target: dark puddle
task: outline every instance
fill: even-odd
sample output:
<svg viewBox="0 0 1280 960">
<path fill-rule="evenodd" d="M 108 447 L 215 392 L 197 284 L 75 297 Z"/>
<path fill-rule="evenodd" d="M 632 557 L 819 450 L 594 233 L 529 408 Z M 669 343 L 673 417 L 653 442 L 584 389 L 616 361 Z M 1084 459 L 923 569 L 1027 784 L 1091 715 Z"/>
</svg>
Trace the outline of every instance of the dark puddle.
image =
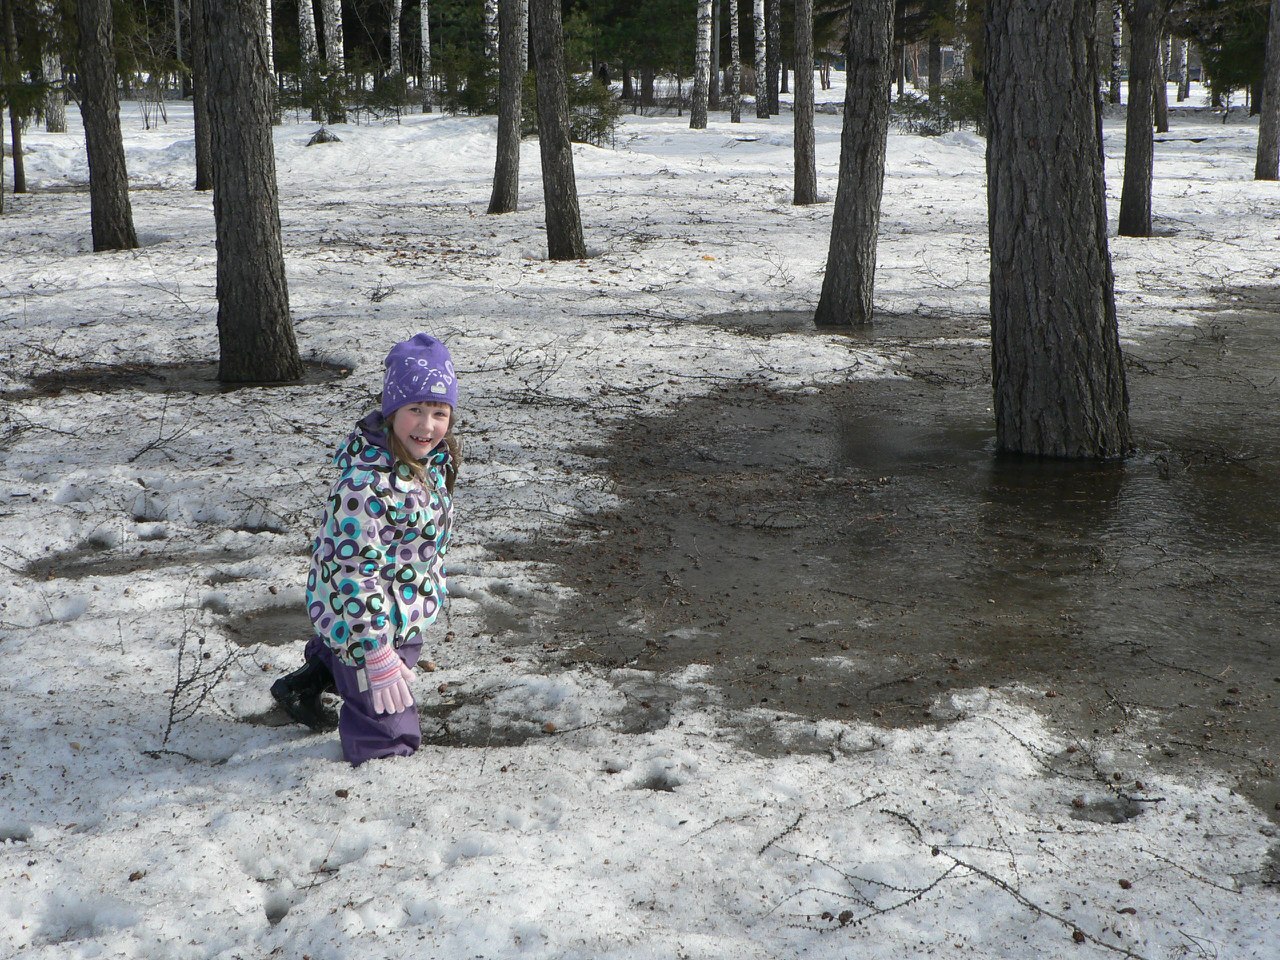
<svg viewBox="0 0 1280 960">
<path fill-rule="evenodd" d="M 29 562 L 24 569 L 25 575 L 38 580 L 76 580 L 94 576 L 124 576 L 141 572 L 180 566 L 189 568 L 220 563 L 241 562 L 257 553 L 241 544 L 192 546 L 187 538 L 177 541 L 154 535 L 140 538 L 126 546 L 119 546 L 110 540 L 91 537 L 70 548 L 52 552 Z M 254 533 L 282 531 L 245 527 L 233 527 L 228 529 Z M 273 544 L 263 545 L 262 552 L 271 552 Z"/>
<path fill-rule="evenodd" d="M 1122 465 L 1099 466 L 993 455 L 988 352 L 964 341 L 987 336 L 983 318 L 889 317 L 859 339 L 879 348 L 906 350 L 903 380 L 851 382 L 799 397 L 741 383 L 683 405 L 673 417 L 632 418 L 607 448 L 587 451 L 602 460 L 626 506 L 583 522 L 585 537 L 500 546 L 503 555 L 552 561 L 585 598 L 544 628 L 561 642 L 560 661 L 666 672 L 702 662 L 730 705 L 897 725 L 944 722 L 934 702 L 949 690 L 1022 682 L 1039 691 L 1036 702 L 1070 735 L 1125 733 L 1157 763 L 1222 768 L 1274 817 L 1280 800 L 1272 754 L 1280 736 L 1280 658 L 1278 654 L 1280 531 L 1280 293 L 1252 290 L 1192 312 L 1200 326 L 1158 334 L 1127 350 L 1131 413 L 1141 452 Z M 715 321 L 767 334 L 808 328 L 807 317 L 740 317 Z M 763 731 L 754 746 L 770 750 L 772 737 Z"/>
<path fill-rule="evenodd" d="M 295 603 L 266 606 L 233 615 L 217 601 L 206 602 L 206 607 L 226 618 L 220 624 L 233 642 L 241 647 L 268 646 L 282 646 L 306 639 L 313 635 L 314 629 L 303 604 Z"/>
<path fill-rule="evenodd" d="M 57 396 L 66 393 L 104 393 L 126 390 L 138 390 L 154 393 L 185 393 L 204 395 L 247 389 L 324 384 L 347 377 L 350 372 L 350 368 L 314 361 L 304 361 L 305 374 L 302 380 L 247 384 L 225 384 L 217 381 L 217 363 L 121 364 L 102 364 L 39 374 L 30 378 L 25 386 L 0 392 L 0 399 L 10 400 Z"/>
</svg>

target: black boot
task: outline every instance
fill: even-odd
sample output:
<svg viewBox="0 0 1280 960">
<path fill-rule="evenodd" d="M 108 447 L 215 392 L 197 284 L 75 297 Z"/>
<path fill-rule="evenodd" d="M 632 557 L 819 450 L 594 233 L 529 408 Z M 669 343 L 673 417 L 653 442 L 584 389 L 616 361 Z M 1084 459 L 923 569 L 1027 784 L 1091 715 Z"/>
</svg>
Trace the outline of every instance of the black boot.
<svg viewBox="0 0 1280 960">
<path fill-rule="evenodd" d="M 326 666 L 316 659 L 307 659 L 301 668 L 276 680 L 270 688 L 271 696 L 292 719 L 316 731 L 333 730 L 337 725 L 336 713 L 322 704 L 322 693 L 334 691 L 334 679 Z"/>
</svg>

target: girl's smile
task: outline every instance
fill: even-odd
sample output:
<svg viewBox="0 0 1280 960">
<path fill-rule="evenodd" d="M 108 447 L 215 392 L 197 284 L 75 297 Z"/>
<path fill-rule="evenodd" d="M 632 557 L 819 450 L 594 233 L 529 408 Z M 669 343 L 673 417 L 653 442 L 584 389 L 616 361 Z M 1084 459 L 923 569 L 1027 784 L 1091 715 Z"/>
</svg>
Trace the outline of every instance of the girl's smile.
<svg viewBox="0 0 1280 960">
<path fill-rule="evenodd" d="M 398 409 L 392 414 L 390 426 L 395 436 L 415 459 L 421 460 L 427 457 L 443 439 L 449 428 L 453 409 L 446 403 L 424 402 L 411 403 Z"/>
</svg>

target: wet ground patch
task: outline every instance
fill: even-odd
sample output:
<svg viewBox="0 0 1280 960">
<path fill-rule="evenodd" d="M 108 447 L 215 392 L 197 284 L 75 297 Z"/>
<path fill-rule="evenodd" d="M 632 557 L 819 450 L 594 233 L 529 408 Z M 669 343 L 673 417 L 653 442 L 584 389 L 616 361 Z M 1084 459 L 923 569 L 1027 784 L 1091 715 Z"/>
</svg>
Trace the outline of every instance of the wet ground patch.
<svg viewBox="0 0 1280 960">
<path fill-rule="evenodd" d="M 153 393 L 184 393 L 202 395 L 231 392 L 245 389 L 324 384 L 347 377 L 351 369 L 338 365 L 309 360 L 303 362 L 305 373 L 301 380 L 247 384 L 224 384 L 217 380 L 218 364 L 205 362 L 97 364 L 37 374 L 28 378 L 25 385 L 0 392 L 0 399 L 15 400 L 57 396 L 67 393 L 106 393 L 128 390 L 137 390 Z"/>
<path fill-rule="evenodd" d="M 542 628 L 558 638 L 560 663 L 667 673 L 699 663 L 728 704 L 815 718 L 856 718 L 893 726 L 945 722 L 957 715 L 949 691 L 1016 684 L 1070 736 L 1124 733 L 1156 764 L 1224 769 L 1274 817 L 1280 797 L 1274 774 L 1274 744 L 1280 741 L 1280 576 L 1274 558 L 1280 555 L 1280 297 L 1273 291 L 1240 291 L 1190 311 L 1198 326 L 1160 332 L 1126 349 L 1137 453 L 1127 463 L 1102 466 L 996 455 L 984 318 L 890 317 L 852 338 L 899 356 L 903 379 L 848 382 L 799 395 L 738 383 L 682 405 L 672 416 L 630 418 L 606 446 L 583 450 L 598 460 L 624 506 L 584 520 L 563 536 L 497 547 L 504 556 L 552 563 L 581 597 Z M 711 322 L 764 336 L 808 329 L 802 315 L 717 317 Z M 775 750 L 777 737 L 762 731 L 756 747 Z"/>
</svg>

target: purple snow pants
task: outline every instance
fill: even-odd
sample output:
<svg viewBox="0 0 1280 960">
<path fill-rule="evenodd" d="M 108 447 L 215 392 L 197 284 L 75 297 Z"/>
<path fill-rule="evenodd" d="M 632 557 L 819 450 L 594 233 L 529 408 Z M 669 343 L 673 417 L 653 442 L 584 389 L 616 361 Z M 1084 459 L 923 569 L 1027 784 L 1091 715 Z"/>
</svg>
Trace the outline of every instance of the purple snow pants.
<svg viewBox="0 0 1280 960">
<path fill-rule="evenodd" d="M 308 641 L 304 654 L 307 659 L 314 658 L 327 667 L 333 675 L 337 694 L 344 700 L 339 715 L 339 733 L 345 759 L 355 766 L 371 759 L 392 756 L 409 756 L 417 750 L 421 742 L 421 732 L 416 705 L 394 714 L 376 714 L 373 709 L 371 693 L 359 690 L 359 672 L 341 661 L 321 638 L 317 636 Z M 407 644 L 396 651 L 405 665 L 411 668 L 416 664 L 422 644 Z"/>
</svg>

